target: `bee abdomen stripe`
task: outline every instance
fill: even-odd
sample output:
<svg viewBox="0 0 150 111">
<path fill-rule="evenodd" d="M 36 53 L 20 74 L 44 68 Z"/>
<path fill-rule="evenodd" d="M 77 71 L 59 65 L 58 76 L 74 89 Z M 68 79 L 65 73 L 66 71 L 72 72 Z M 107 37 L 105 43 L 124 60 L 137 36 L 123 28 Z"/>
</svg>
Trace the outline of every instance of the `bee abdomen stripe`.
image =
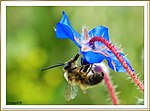
<svg viewBox="0 0 150 111">
<path fill-rule="evenodd" d="M 88 83 L 86 84 L 93 86 L 91 85 L 95 85 L 99 83 L 103 80 L 104 77 L 100 74 L 93 74 L 95 75 L 90 75 L 89 78 L 88 78 L 86 83 Z"/>
</svg>

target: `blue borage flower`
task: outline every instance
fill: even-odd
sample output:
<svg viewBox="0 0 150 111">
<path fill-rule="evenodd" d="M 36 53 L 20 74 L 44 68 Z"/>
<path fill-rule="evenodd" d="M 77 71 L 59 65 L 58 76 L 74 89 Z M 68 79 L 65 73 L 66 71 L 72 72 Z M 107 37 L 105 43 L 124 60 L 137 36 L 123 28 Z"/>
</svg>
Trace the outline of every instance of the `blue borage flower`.
<svg viewBox="0 0 150 111">
<path fill-rule="evenodd" d="M 124 68 L 120 62 L 112 52 L 112 51 L 107 48 L 103 43 L 99 42 L 94 42 L 94 44 L 90 44 L 90 39 L 96 36 L 102 37 L 109 42 L 110 42 L 109 37 L 108 30 L 109 29 L 103 26 L 98 26 L 95 28 L 89 31 L 88 28 L 89 27 L 83 26 L 82 30 L 82 34 L 81 35 L 75 31 L 72 27 L 68 18 L 65 12 L 64 11 L 62 12 L 63 16 L 59 23 L 57 23 L 56 28 L 56 34 L 57 38 L 68 38 L 72 40 L 75 44 L 77 46 L 80 48 L 80 52 L 83 56 L 84 60 L 91 64 L 98 63 L 102 62 L 105 58 L 108 62 L 108 64 L 110 68 L 118 72 L 126 72 L 125 68 Z M 120 55 L 124 58 L 124 60 L 132 70 L 133 70 L 131 66 L 130 65 L 129 60 L 124 55 L 121 51 L 118 50 Z"/>
</svg>

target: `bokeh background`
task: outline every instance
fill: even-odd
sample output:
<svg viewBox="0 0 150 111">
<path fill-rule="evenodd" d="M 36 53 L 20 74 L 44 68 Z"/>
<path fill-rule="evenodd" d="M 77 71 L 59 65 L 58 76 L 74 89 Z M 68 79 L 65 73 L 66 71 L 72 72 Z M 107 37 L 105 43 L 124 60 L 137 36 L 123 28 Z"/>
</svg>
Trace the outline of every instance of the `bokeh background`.
<svg viewBox="0 0 150 111">
<path fill-rule="evenodd" d="M 52 105 L 59 104 L 57 105 L 76 104 L 94 104 L 107 105 L 112 104 L 109 94 L 106 87 L 104 83 L 102 83 L 88 90 L 88 94 L 84 94 L 79 90 L 77 97 L 69 102 L 65 100 L 64 95 L 66 84 L 63 74 L 63 67 L 58 67 L 44 72 L 40 72 L 41 69 L 45 67 L 57 64 L 57 62 L 66 62 L 76 54 L 80 50 L 73 43 L 73 42 L 67 39 L 61 40 L 56 38 L 54 28 L 57 22 L 59 22 L 62 16 L 62 11 L 66 12 L 69 18 L 72 25 L 77 32 L 81 33 L 81 28 L 85 23 L 91 29 L 99 25 L 105 26 L 109 28 L 109 34 L 111 41 L 115 44 L 121 45 L 124 51 L 124 54 L 128 54 L 128 58 L 135 72 L 139 73 L 140 78 L 142 81 L 144 77 L 143 66 L 144 32 L 144 7 L 138 7 L 134 6 L 130 7 L 103 7 L 91 7 L 93 6 L 85 7 L 78 6 L 74 7 L 44 7 L 40 6 L 36 7 L 18 6 L 7 6 L 6 10 L 7 34 L 6 41 L 7 61 L 6 88 L 7 102 L 14 102 L 19 101 L 23 104 L 30 105 L 36 105 L 43 104 Z M 138 104 L 139 100 L 138 98 L 144 98 L 143 94 L 131 80 L 131 79 L 128 80 L 129 75 L 125 73 L 118 73 L 114 71 L 109 68 L 111 77 L 113 84 L 117 86 L 116 92 L 119 92 L 118 96 L 120 104 L 127 105 Z"/>
</svg>

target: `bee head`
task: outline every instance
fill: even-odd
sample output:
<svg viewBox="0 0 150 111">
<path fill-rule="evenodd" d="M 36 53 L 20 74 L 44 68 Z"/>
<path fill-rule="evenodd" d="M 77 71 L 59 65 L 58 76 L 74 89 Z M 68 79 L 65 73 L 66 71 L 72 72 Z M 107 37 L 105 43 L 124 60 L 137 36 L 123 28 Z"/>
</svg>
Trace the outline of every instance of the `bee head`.
<svg viewBox="0 0 150 111">
<path fill-rule="evenodd" d="M 78 57 L 81 55 L 77 54 L 76 55 L 76 56 L 69 61 L 64 65 L 64 70 L 68 70 L 76 67 L 77 66 L 77 62 L 76 64 Z"/>
<path fill-rule="evenodd" d="M 71 68 L 71 62 L 69 62 L 65 64 L 64 69 L 67 70 Z"/>
<path fill-rule="evenodd" d="M 71 60 L 64 65 L 64 70 L 68 70 L 73 68 L 76 67 L 76 62 L 75 62 Z"/>
<path fill-rule="evenodd" d="M 75 54 L 77 55 L 69 61 L 65 63 L 62 63 L 55 65 L 45 68 L 44 68 L 40 71 L 43 71 L 53 68 L 60 66 L 64 66 L 64 70 L 68 70 L 76 67 L 77 66 L 76 63 L 77 60 L 80 55 L 79 54 Z"/>
</svg>

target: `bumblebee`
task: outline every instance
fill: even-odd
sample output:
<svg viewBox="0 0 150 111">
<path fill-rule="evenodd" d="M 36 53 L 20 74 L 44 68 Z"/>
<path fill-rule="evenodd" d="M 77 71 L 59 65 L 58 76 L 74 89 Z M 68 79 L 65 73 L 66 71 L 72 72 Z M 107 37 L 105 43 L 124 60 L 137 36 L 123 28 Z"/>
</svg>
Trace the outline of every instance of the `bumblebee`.
<svg viewBox="0 0 150 111">
<path fill-rule="evenodd" d="M 46 68 L 42 69 L 42 71 L 59 66 L 64 66 L 64 76 L 67 82 L 67 84 L 65 92 L 65 97 L 67 101 L 68 101 L 75 98 L 77 95 L 78 89 L 78 85 L 84 94 L 85 92 L 86 94 L 86 89 L 90 88 L 95 85 L 99 84 L 104 78 L 104 73 L 102 72 L 97 72 L 93 69 L 98 66 L 94 65 L 96 64 L 90 64 L 86 62 L 81 58 L 81 65 L 79 66 L 77 65 L 77 61 L 80 55 L 78 54 L 76 54 L 76 56 L 67 62 L 63 64 L 60 64 Z"/>
</svg>

